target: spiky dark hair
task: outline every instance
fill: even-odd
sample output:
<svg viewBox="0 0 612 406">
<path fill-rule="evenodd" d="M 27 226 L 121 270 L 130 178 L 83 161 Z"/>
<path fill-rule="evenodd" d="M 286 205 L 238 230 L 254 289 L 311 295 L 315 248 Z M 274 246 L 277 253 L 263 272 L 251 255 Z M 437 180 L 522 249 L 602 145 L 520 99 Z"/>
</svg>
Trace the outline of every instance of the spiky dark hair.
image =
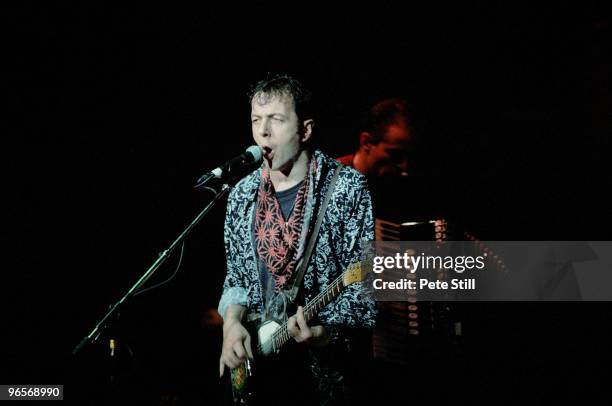
<svg viewBox="0 0 612 406">
<path fill-rule="evenodd" d="M 315 113 L 312 92 L 305 88 L 301 82 L 288 74 L 269 74 L 266 78 L 258 82 L 252 86 L 248 94 L 249 102 L 252 103 L 254 98 L 262 95 L 270 97 L 289 96 L 292 98 L 297 116 L 300 121 L 310 119 L 314 119 Z"/>
</svg>

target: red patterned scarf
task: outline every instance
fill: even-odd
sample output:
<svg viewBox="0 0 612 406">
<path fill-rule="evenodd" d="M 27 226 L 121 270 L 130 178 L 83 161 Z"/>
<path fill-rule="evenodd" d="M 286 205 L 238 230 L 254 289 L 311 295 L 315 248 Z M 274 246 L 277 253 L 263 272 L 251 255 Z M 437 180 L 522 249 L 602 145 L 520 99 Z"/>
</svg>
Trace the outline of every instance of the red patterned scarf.
<svg viewBox="0 0 612 406">
<path fill-rule="evenodd" d="M 260 260 L 265 264 L 268 271 L 272 276 L 275 282 L 275 291 L 279 291 L 290 279 L 295 269 L 297 262 L 296 253 L 299 246 L 310 179 L 310 173 L 307 173 L 306 177 L 296 196 L 295 204 L 289 217 L 285 222 L 279 202 L 276 197 L 275 190 L 270 178 L 269 169 L 265 168 L 262 172 L 258 196 L 255 226 L 257 253 Z M 314 170 L 315 162 L 313 158 L 310 170 Z"/>
</svg>

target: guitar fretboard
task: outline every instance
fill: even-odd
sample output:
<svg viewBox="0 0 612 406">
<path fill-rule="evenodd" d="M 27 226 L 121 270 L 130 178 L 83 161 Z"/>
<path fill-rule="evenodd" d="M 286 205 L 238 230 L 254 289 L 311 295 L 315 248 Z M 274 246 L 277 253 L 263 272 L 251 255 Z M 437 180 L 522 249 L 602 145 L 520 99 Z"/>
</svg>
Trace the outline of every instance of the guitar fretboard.
<svg viewBox="0 0 612 406">
<path fill-rule="evenodd" d="M 305 321 L 308 322 L 314 318 L 322 308 L 328 304 L 341 292 L 344 287 L 343 278 L 344 274 L 336 279 L 328 286 L 326 290 L 320 293 L 309 303 L 304 307 L 304 313 Z M 273 350 L 276 351 L 289 341 L 290 337 L 287 326 L 287 323 L 286 323 L 273 334 L 272 339 Z"/>
</svg>

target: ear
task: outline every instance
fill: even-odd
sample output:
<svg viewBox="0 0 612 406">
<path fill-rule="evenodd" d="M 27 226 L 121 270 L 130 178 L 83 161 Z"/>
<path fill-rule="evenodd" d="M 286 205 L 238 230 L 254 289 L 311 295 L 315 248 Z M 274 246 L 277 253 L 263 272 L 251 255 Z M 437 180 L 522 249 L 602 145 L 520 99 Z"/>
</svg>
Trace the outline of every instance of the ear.
<svg viewBox="0 0 612 406">
<path fill-rule="evenodd" d="M 302 127 L 301 140 L 302 142 L 306 142 L 311 138 L 313 130 L 314 124 L 314 120 L 312 119 L 308 119 L 303 122 Z"/>
<path fill-rule="evenodd" d="M 373 136 L 368 132 L 362 132 L 361 131 L 359 140 L 360 142 L 360 148 L 366 150 L 364 151 L 368 151 L 372 148 L 373 144 Z"/>
</svg>

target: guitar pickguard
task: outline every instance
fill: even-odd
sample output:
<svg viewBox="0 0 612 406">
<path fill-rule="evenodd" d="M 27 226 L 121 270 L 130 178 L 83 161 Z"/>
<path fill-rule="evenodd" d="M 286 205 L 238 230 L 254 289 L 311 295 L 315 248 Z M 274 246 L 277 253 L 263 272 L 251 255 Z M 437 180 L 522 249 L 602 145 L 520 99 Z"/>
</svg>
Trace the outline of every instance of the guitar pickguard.
<svg viewBox="0 0 612 406">
<path fill-rule="evenodd" d="M 272 342 L 272 335 L 282 326 L 274 320 L 268 320 L 261 325 L 258 330 L 258 336 L 259 348 L 263 356 L 267 356 L 276 351 L 273 347 Z"/>
</svg>

